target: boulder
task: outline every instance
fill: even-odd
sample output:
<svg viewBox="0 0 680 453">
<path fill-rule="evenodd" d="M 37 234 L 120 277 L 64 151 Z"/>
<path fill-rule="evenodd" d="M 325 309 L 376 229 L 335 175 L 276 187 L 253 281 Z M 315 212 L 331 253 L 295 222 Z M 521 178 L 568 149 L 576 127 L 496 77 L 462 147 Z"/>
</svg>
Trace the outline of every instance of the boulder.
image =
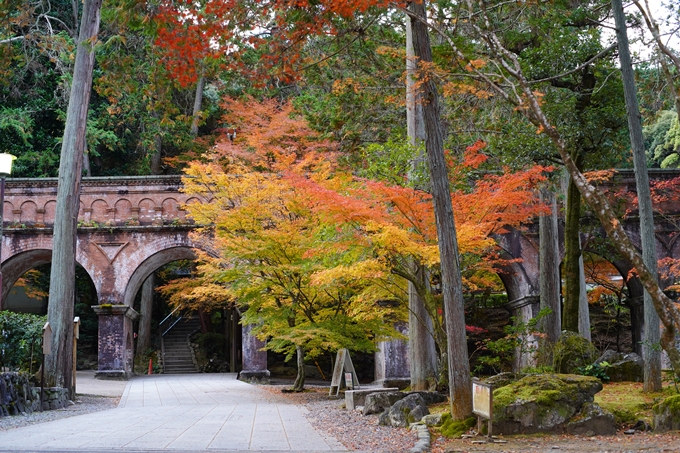
<svg viewBox="0 0 680 453">
<path fill-rule="evenodd" d="M 493 424 L 495 432 L 505 434 L 548 432 L 559 433 L 564 432 L 571 419 L 582 410 L 584 404 L 593 402 L 595 394 L 602 389 L 602 384 L 599 379 L 587 376 L 551 374 L 527 376 L 512 384 L 496 389 L 493 393 Z"/>
<path fill-rule="evenodd" d="M 393 392 L 380 392 L 370 393 L 366 396 L 362 412 L 365 415 L 381 413 L 386 409 L 390 407 L 398 401 L 406 397 L 406 393 L 395 391 Z"/>
<path fill-rule="evenodd" d="M 430 414 L 424 399 L 417 393 L 406 396 L 395 403 L 380 416 L 379 421 L 379 425 L 385 426 L 402 427 L 408 427 L 409 424 L 419 422 L 424 416 Z"/>
<path fill-rule="evenodd" d="M 447 401 L 447 396 L 443 394 L 438 392 L 418 391 L 407 392 L 408 395 L 414 394 L 418 394 L 424 399 L 425 403 L 429 406 L 429 405 L 441 403 Z"/>
<path fill-rule="evenodd" d="M 524 376 L 520 373 L 508 372 L 504 372 L 485 378 L 483 382 L 492 386 L 493 389 L 495 389 L 506 386 L 519 380 L 519 379 Z"/>
<path fill-rule="evenodd" d="M 553 350 L 553 368 L 558 373 L 569 374 L 577 372 L 578 369 L 591 364 L 598 358 L 599 352 L 592 343 L 586 339 L 573 332 L 563 332 L 559 339 L 555 344 Z"/>
<path fill-rule="evenodd" d="M 596 404 L 588 402 L 584 404 L 579 414 L 575 417 L 567 424 L 566 429 L 567 433 L 574 435 L 586 435 L 590 436 L 597 435 L 614 435 L 616 432 L 616 424 L 614 415 Z"/>
<path fill-rule="evenodd" d="M 443 415 L 442 413 L 438 413 L 436 414 L 429 414 L 424 416 L 421 420 L 426 426 L 441 426 L 443 422 L 442 417 L 443 419 Z"/>
<path fill-rule="evenodd" d="M 605 370 L 611 382 L 643 382 L 643 361 L 641 357 L 635 353 L 623 354 L 611 350 L 607 350 L 595 361 L 596 365 L 606 361 L 609 365 Z"/>
<path fill-rule="evenodd" d="M 653 407 L 654 421 L 653 419 L 654 432 L 660 432 L 673 431 L 680 430 L 680 395 L 674 395 L 667 398 Z"/>
</svg>

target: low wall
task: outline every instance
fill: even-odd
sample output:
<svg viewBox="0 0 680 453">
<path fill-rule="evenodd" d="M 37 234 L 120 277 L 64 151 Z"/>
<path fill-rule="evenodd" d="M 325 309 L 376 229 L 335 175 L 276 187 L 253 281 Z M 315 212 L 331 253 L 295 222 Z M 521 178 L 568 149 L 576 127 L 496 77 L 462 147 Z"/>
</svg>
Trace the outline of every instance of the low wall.
<svg viewBox="0 0 680 453">
<path fill-rule="evenodd" d="M 0 417 L 11 415 L 18 415 L 24 413 L 31 413 L 40 410 L 40 388 L 32 386 L 27 375 L 13 372 L 0 373 Z M 59 409 L 67 406 L 68 402 L 68 394 L 67 389 L 59 388 L 45 388 L 44 393 L 43 410 L 48 410 Z"/>
</svg>

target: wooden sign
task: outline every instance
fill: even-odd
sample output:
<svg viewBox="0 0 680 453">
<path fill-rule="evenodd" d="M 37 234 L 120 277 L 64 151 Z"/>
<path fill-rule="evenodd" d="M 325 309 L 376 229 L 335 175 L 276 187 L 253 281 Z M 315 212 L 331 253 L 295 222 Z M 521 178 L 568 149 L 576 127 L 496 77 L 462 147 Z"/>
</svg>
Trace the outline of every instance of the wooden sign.
<svg viewBox="0 0 680 453">
<path fill-rule="evenodd" d="M 51 340 L 52 330 L 50 326 L 49 322 L 46 322 L 43 328 L 43 354 L 46 355 L 50 355 L 51 351 Z"/>
<path fill-rule="evenodd" d="M 74 335 L 75 339 L 79 339 L 79 335 L 80 321 L 80 317 L 74 317 Z"/>
<path fill-rule="evenodd" d="M 344 376 L 346 387 L 351 389 L 360 387 L 353 364 L 350 357 L 348 350 L 343 348 L 338 351 L 334 367 L 329 394 L 331 396 L 338 395 L 341 384 Z"/>
<path fill-rule="evenodd" d="M 491 385 L 473 381 L 472 385 L 473 395 L 473 413 L 487 419 L 492 419 L 492 406 L 493 402 L 492 389 Z"/>
</svg>

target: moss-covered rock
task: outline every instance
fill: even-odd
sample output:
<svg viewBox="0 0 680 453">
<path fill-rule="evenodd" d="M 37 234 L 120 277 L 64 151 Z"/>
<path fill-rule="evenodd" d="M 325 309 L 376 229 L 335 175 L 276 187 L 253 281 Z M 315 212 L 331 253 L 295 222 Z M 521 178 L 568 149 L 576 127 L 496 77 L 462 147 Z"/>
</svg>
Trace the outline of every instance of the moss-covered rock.
<svg viewBox="0 0 680 453">
<path fill-rule="evenodd" d="M 680 395 L 674 395 L 667 398 L 661 402 L 653 406 L 654 422 L 653 424 L 655 432 L 664 432 L 674 430 L 680 430 Z"/>
<path fill-rule="evenodd" d="M 513 383 L 495 390 L 493 394 L 493 423 L 495 432 L 506 434 L 546 432 L 563 432 L 570 419 L 579 413 L 585 403 L 593 403 L 594 395 L 602 389 L 602 384 L 597 378 L 585 376 L 571 375 L 545 374 L 527 376 Z"/>
<path fill-rule="evenodd" d="M 599 354 L 597 349 L 591 342 L 575 333 L 571 332 L 564 332 L 554 346 L 553 351 L 553 369 L 558 373 L 569 374 L 577 372 L 578 368 L 584 367 L 593 363 L 597 359 Z"/>
<path fill-rule="evenodd" d="M 442 421 L 440 430 L 440 434 L 448 438 L 456 438 L 467 432 L 476 425 L 477 421 L 476 417 L 470 417 L 464 420 L 453 420 L 450 413 L 445 413 L 442 417 Z"/>
</svg>

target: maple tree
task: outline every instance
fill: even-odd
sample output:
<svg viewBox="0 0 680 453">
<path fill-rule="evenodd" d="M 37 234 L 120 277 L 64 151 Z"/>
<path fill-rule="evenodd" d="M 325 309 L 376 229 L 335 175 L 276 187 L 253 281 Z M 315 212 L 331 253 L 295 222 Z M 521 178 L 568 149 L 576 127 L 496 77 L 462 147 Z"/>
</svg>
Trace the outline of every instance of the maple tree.
<svg viewBox="0 0 680 453">
<path fill-rule="evenodd" d="M 307 330 L 321 328 L 312 322 L 327 303 L 335 311 L 346 302 L 350 319 L 375 322 L 381 312 L 375 305 L 393 299 L 403 316 L 406 304 L 405 281 L 413 282 L 424 299 L 435 326 L 434 334 L 442 356 L 448 350 L 440 297 L 417 277 L 418 265 L 437 275 L 440 263 L 431 195 L 421 190 L 353 177 L 333 164 L 331 144 L 318 138 L 307 126 L 292 114 L 290 105 L 268 100 L 257 102 L 251 99 L 228 99 L 229 117 L 239 130 L 236 141 L 225 139 L 216 146 L 212 164 L 192 163 L 184 190 L 213 199 L 208 205 L 189 205 L 192 216 L 201 224 L 214 225 L 215 246 L 223 255 L 218 259 L 204 258 L 205 264 L 198 269 L 208 281 L 224 284 L 231 300 L 248 307 L 244 319 L 247 324 L 265 321 L 254 330 L 259 336 L 271 338 L 267 347 L 290 354 L 310 338 Z M 506 263 L 492 236 L 505 232 L 508 227 L 520 228 L 526 220 L 545 211 L 532 189 L 545 178 L 546 168 L 536 166 L 521 172 L 508 172 L 483 178 L 472 191 L 466 181 L 467 175 L 485 161 L 483 142 L 478 142 L 460 160 L 449 156 L 452 181 L 458 189 L 452 197 L 459 225 L 458 234 L 465 288 L 471 291 L 500 285 L 495 273 Z M 202 296 L 212 292 L 210 285 L 200 284 L 177 296 L 177 300 L 194 300 L 201 304 Z M 304 346 L 310 356 L 319 353 L 320 347 L 310 342 Z M 316 316 L 302 317 L 296 312 L 306 305 Z M 326 340 L 325 348 L 339 347 L 317 332 L 318 341 Z"/>
</svg>

